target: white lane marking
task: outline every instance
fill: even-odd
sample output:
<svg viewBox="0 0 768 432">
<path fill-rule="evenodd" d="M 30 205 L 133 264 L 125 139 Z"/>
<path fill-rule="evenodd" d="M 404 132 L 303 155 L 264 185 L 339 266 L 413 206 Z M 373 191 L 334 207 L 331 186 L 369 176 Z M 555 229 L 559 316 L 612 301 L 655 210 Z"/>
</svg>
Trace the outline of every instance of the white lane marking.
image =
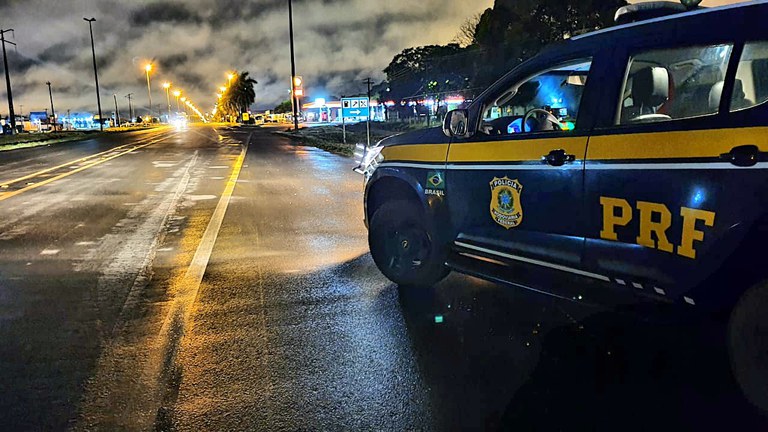
<svg viewBox="0 0 768 432">
<path fill-rule="evenodd" d="M 666 295 L 665 291 L 663 289 L 656 287 L 654 287 L 654 291 L 658 294 L 662 295 Z"/>
<path fill-rule="evenodd" d="M 174 250 L 174 248 L 170 247 L 167 247 L 163 248 L 157 249 L 157 252 L 169 252 Z"/>
<path fill-rule="evenodd" d="M 212 169 L 227 169 L 230 167 L 228 166 L 212 166 L 208 168 Z"/>
<path fill-rule="evenodd" d="M 635 282 L 632 283 L 632 284 L 635 288 L 639 289 L 643 289 L 643 285 L 639 283 Z"/>
<path fill-rule="evenodd" d="M 210 177 L 211 179 L 216 180 L 221 180 L 225 179 L 225 177 L 217 176 L 215 177 Z"/>
<path fill-rule="evenodd" d="M 688 297 L 684 297 L 684 301 L 689 304 L 694 305 L 695 305 L 695 303 L 693 299 Z"/>
<path fill-rule="evenodd" d="M 153 164 L 155 168 L 163 168 L 172 167 L 176 166 L 180 162 L 174 161 L 153 161 L 152 164 Z"/>
<path fill-rule="evenodd" d="M 190 195 L 186 197 L 186 198 L 193 201 L 210 200 L 215 199 L 218 197 L 215 195 Z"/>
<path fill-rule="evenodd" d="M 55 255 L 59 253 L 61 251 L 58 249 L 45 249 L 39 253 L 41 254 L 39 255 Z"/>
<path fill-rule="evenodd" d="M 94 241 L 83 241 L 75 243 L 76 246 L 88 246 L 96 244 L 96 242 Z"/>
<path fill-rule="evenodd" d="M 624 280 L 620 279 L 616 279 L 616 282 L 621 285 L 626 285 L 626 282 Z"/>
<path fill-rule="evenodd" d="M 456 241 L 455 244 L 458 246 L 498 256 L 518 261 L 567 272 L 579 275 L 593 278 L 607 282 L 611 280 L 606 276 L 564 266 L 547 262 L 518 256 L 480 247 Z"/>
</svg>

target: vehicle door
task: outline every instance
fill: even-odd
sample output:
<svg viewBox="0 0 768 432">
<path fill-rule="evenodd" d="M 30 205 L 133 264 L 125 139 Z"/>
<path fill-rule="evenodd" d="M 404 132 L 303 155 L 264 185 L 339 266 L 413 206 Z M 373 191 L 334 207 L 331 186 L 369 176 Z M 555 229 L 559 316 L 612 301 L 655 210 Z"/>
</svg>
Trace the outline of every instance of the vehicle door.
<svg viewBox="0 0 768 432">
<path fill-rule="evenodd" d="M 584 262 L 590 271 L 610 277 L 613 283 L 650 295 L 678 299 L 690 288 L 700 283 L 719 267 L 745 235 L 751 221 L 765 204 L 765 157 L 768 151 L 764 102 L 768 99 L 768 42 L 731 42 L 721 41 L 664 47 L 652 46 L 629 49 L 619 60 L 626 75 L 615 82 L 621 90 L 609 105 L 590 139 L 586 170 L 586 194 L 588 218 L 588 236 Z M 685 302 L 694 303 L 694 299 L 685 296 Z"/>
<path fill-rule="evenodd" d="M 579 267 L 584 238 L 583 201 L 583 167 L 591 121 L 589 112 L 594 111 L 599 80 L 594 79 L 598 66 L 596 52 L 586 51 L 572 53 L 552 61 L 541 61 L 522 68 L 479 100 L 481 116 L 477 133 L 470 138 L 456 138 L 451 143 L 447 159 L 448 181 L 448 199 L 452 223 L 457 236 L 456 245 L 508 258 Z"/>
</svg>

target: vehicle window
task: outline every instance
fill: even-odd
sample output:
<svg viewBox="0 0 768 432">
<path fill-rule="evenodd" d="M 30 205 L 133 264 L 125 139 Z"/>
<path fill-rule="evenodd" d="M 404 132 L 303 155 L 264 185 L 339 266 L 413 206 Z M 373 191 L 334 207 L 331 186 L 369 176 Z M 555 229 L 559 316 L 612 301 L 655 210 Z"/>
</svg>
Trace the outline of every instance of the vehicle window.
<svg viewBox="0 0 768 432">
<path fill-rule="evenodd" d="M 743 109 L 758 105 L 768 101 L 768 41 L 762 41 L 758 42 L 750 42 L 745 45 L 737 70 L 731 102 L 731 111 Z"/>
<path fill-rule="evenodd" d="M 591 59 L 581 59 L 542 72 L 521 82 L 502 92 L 487 106 L 484 112 L 482 132 L 491 135 L 509 135 L 534 132 L 573 130 L 576 126 L 581 99 L 591 66 Z"/>
<path fill-rule="evenodd" d="M 618 124 L 630 124 L 665 121 L 709 115 L 718 113 L 723 83 L 733 45 L 715 45 L 650 51 L 638 54 L 630 58 L 617 121 Z"/>
</svg>

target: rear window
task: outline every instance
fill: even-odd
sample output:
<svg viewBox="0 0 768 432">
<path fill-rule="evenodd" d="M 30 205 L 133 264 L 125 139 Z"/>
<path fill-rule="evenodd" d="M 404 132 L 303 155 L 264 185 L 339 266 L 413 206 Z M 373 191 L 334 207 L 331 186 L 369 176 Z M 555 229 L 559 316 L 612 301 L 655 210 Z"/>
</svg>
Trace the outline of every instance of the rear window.
<svg viewBox="0 0 768 432">
<path fill-rule="evenodd" d="M 764 103 L 768 100 L 768 41 L 760 41 L 758 42 L 750 42 L 745 45 L 738 67 L 731 102 L 731 111 L 735 111 L 752 107 Z"/>
<path fill-rule="evenodd" d="M 718 112 L 724 80 L 733 45 L 713 45 L 648 51 L 634 55 L 630 58 L 617 120 L 617 124 L 633 124 L 666 121 L 710 115 Z"/>
</svg>

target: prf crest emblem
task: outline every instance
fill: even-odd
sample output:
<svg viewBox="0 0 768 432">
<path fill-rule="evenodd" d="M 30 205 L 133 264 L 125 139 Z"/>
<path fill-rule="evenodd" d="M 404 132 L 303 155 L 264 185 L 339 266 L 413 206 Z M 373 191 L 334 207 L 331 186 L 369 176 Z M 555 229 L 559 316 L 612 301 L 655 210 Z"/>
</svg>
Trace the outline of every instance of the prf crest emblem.
<svg viewBox="0 0 768 432">
<path fill-rule="evenodd" d="M 496 223 L 508 229 L 515 227 L 521 224 L 523 217 L 523 211 L 520 198 L 523 187 L 516 179 L 512 180 L 505 176 L 504 178 L 494 178 L 490 183 L 491 193 L 490 212 L 493 219 Z"/>
</svg>

